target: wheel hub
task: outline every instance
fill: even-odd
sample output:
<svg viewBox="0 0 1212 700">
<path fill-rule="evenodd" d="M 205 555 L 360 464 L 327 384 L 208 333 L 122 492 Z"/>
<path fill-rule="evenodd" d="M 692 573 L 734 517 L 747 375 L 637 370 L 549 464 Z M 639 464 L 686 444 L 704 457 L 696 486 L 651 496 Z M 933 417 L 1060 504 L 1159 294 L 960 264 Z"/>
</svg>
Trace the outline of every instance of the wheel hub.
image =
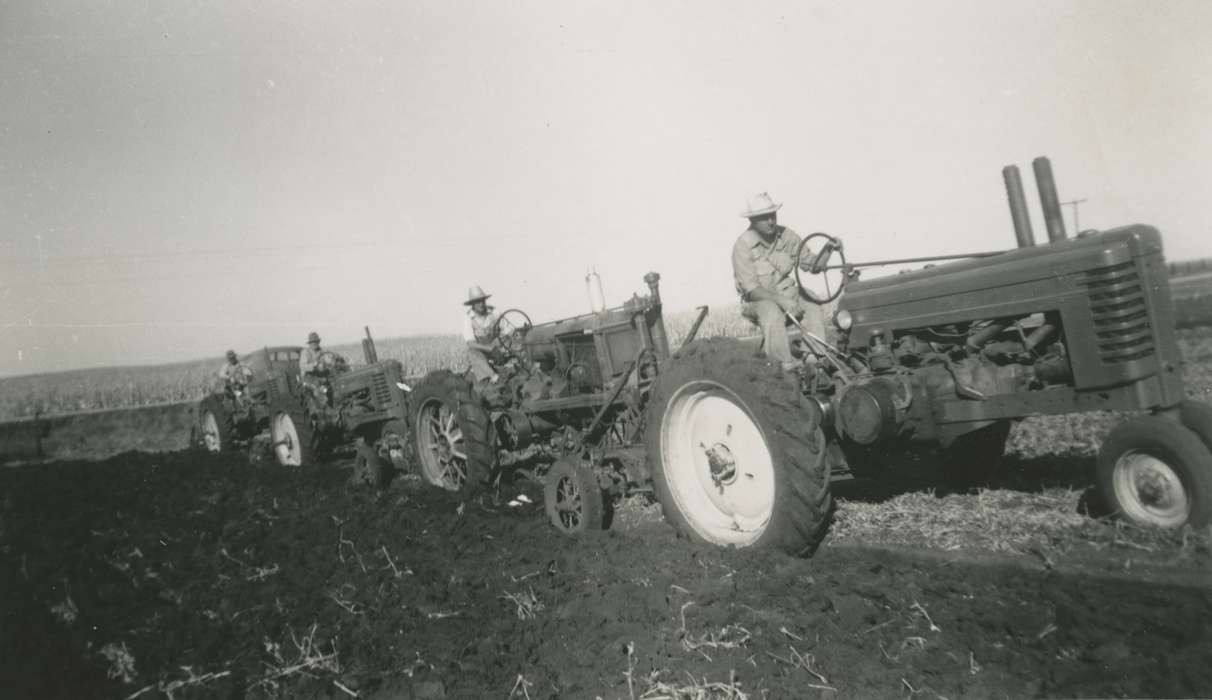
<svg viewBox="0 0 1212 700">
<path fill-rule="evenodd" d="M 735 482 L 737 474 L 736 460 L 729 447 L 719 441 L 710 447 L 700 444 L 707 458 L 712 481 L 718 486 L 730 485 Z"/>
<path fill-rule="evenodd" d="M 1180 478 L 1170 465 L 1155 455 L 1136 451 L 1123 455 L 1116 465 L 1114 485 L 1121 503 L 1129 515 L 1134 519 L 1166 527 L 1174 527 L 1186 521 L 1191 505 L 1187 494 Z"/>
</svg>

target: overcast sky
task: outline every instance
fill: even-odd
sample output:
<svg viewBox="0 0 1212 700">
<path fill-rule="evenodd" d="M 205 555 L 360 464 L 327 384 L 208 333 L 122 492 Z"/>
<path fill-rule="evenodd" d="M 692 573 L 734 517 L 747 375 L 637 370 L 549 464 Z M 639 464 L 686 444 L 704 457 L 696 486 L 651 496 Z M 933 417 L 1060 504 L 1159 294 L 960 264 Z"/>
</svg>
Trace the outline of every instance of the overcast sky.
<svg viewBox="0 0 1212 700">
<path fill-rule="evenodd" d="M 1029 169 L 1033 156 L 1051 156 L 1062 200 L 1086 198 L 1079 211 L 1082 229 L 1146 221 L 1163 230 L 1170 260 L 1212 255 L 1212 2 L 817 3 L 813 2 L 184 2 L 0 0 L 0 375 L 102 365 L 165 362 L 278 343 L 301 343 L 312 328 L 332 342 L 355 340 L 367 324 L 380 336 L 458 331 L 467 285 L 481 284 L 500 308 L 519 305 L 540 321 L 587 310 L 583 275 L 596 265 L 612 304 L 642 288 L 643 272 L 659 270 L 668 308 L 734 301 L 728 250 L 745 223 L 738 215 L 748 193 L 765 190 L 784 203 L 780 221 L 803 233 L 826 231 L 843 237 L 851 260 L 988 250 L 1014 245 L 1000 169 L 1013 162 L 1023 168 L 1038 240 L 1046 238 Z"/>
</svg>

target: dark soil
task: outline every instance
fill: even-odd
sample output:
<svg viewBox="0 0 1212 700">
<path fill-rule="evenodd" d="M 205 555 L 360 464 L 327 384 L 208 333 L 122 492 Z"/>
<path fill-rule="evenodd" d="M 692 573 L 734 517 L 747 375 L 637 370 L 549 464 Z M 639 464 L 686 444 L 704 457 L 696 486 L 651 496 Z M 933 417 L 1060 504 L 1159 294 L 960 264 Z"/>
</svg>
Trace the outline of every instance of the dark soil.
<svg viewBox="0 0 1212 700">
<path fill-rule="evenodd" d="M 348 470 L 335 467 L 298 471 L 248 467 L 240 458 L 181 455 L 125 455 L 100 463 L 59 463 L 0 471 L 0 686 L 8 697 L 207 697 L 464 698 L 803 697 L 1212 697 L 1212 588 L 1197 573 L 1183 585 L 1148 576 L 1053 570 L 955 553 L 927 554 L 829 545 L 806 561 L 767 551 L 729 551 L 687 543 L 660 521 L 580 540 L 565 539 L 546 524 L 539 487 L 510 488 L 502 501 L 524 490 L 535 502 L 514 509 L 486 494 L 470 501 L 402 479 L 384 491 L 346 486 Z"/>
</svg>

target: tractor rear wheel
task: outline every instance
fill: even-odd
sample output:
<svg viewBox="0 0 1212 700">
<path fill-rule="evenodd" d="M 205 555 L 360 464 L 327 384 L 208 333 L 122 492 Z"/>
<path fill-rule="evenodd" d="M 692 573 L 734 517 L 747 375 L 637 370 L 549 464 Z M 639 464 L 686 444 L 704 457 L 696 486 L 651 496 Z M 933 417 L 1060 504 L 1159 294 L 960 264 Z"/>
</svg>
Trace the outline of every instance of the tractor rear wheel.
<svg viewBox="0 0 1212 700">
<path fill-rule="evenodd" d="M 646 427 L 649 467 L 666 520 L 685 537 L 717 545 L 743 547 L 772 547 L 796 555 L 811 555 L 822 540 L 830 518 L 831 498 L 826 439 L 820 427 L 820 417 L 777 363 L 755 354 L 752 348 L 733 339 L 699 340 L 682 349 L 663 369 L 655 384 Z"/>
<path fill-rule="evenodd" d="M 1177 422 L 1158 416 L 1143 416 L 1113 428 L 1101 447 L 1096 464 L 1096 476 L 1099 492 L 1111 510 L 1131 523 L 1178 529 L 1187 523 L 1198 529 L 1212 522 L 1212 452 L 1197 433 Z"/>
<path fill-rule="evenodd" d="M 206 398 L 200 403 L 198 411 L 198 425 L 202 448 L 209 452 L 216 453 L 229 449 L 232 444 L 231 413 L 225 406 L 222 397 L 211 396 Z"/>
<path fill-rule="evenodd" d="M 450 371 L 440 370 L 429 374 L 416 386 L 410 396 L 414 412 L 412 417 L 413 443 L 422 474 L 429 483 L 449 491 L 473 490 L 483 486 L 496 462 L 489 417 L 467 381 Z"/>
<path fill-rule="evenodd" d="M 313 463 L 316 458 L 316 446 L 312 427 L 303 412 L 278 409 L 271 415 L 270 424 L 271 449 L 276 461 L 280 466 L 297 467 Z"/>
<path fill-rule="evenodd" d="M 607 525 L 607 507 L 606 494 L 601 488 L 591 467 L 575 456 L 571 456 L 555 461 L 544 478 L 544 502 L 545 510 L 551 522 L 561 533 L 574 536 L 605 529 Z"/>
</svg>

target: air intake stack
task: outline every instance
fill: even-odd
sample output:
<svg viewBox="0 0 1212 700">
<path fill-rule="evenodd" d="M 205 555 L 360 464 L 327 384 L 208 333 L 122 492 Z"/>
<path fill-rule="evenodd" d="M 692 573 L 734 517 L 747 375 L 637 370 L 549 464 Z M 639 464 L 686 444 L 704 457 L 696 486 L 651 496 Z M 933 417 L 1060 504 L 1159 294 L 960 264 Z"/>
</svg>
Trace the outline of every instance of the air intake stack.
<svg viewBox="0 0 1212 700">
<path fill-rule="evenodd" d="M 1065 227 L 1050 161 L 1047 157 L 1036 157 L 1032 163 L 1048 235 L 1049 242 L 1063 241 L 1066 237 Z"/>
</svg>

